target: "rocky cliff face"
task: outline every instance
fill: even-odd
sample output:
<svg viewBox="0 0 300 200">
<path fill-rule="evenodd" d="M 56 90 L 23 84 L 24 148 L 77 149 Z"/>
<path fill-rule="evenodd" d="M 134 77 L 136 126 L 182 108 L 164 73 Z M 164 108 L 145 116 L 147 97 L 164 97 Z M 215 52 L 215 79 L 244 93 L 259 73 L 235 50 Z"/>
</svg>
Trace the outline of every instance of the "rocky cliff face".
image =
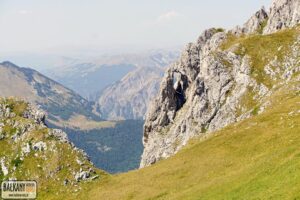
<svg viewBox="0 0 300 200">
<path fill-rule="evenodd" d="M 264 30 L 264 34 L 269 34 L 277 31 L 278 30 L 295 26 L 295 25 L 299 24 L 300 20 L 300 1 L 298 0 L 273 0 L 271 8 L 269 12 L 269 18 L 266 26 Z"/>
<path fill-rule="evenodd" d="M 196 43 L 189 44 L 178 61 L 169 67 L 162 81 L 159 94 L 152 104 L 147 114 L 144 129 L 144 151 L 141 163 L 142 168 L 174 154 L 179 150 L 194 136 L 205 136 L 212 131 L 222 128 L 232 123 L 249 117 L 261 113 L 268 104 L 265 98 L 271 94 L 274 89 L 295 76 L 299 71 L 299 28 L 294 27 L 299 21 L 299 0 L 286 0 L 284 1 L 274 1 L 271 9 L 267 13 L 264 8 L 259 11 L 247 22 L 242 26 L 226 32 L 221 29 L 208 29 L 199 38 Z M 295 28 L 278 32 L 276 31 L 292 27 Z"/>
</svg>

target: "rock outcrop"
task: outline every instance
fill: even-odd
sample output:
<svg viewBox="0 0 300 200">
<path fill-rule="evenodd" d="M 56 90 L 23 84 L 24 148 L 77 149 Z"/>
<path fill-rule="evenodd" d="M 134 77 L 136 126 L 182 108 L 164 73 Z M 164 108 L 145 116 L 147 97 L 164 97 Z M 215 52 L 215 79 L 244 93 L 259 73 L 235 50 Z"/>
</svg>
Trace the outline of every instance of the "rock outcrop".
<svg viewBox="0 0 300 200">
<path fill-rule="evenodd" d="M 261 72 L 261 67 L 254 62 L 255 59 L 247 47 L 241 45 L 237 39 L 242 35 L 250 38 L 256 35 L 271 33 L 279 29 L 290 27 L 298 23 L 297 19 L 300 12 L 298 0 L 287 0 L 285 1 L 275 1 L 269 13 L 262 8 L 241 28 L 236 28 L 227 32 L 220 29 L 208 29 L 199 38 L 196 43 L 189 44 L 182 54 L 181 59 L 169 67 L 162 81 L 159 95 L 153 102 L 147 114 L 144 129 L 144 152 L 142 156 L 141 167 L 147 166 L 176 153 L 193 137 L 198 136 L 205 137 L 208 133 L 222 128 L 232 123 L 262 112 L 267 104 L 264 100 L 272 91 L 275 83 L 280 85 L 280 81 L 285 81 L 284 74 L 289 74 L 289 78 L 299 70 L 299 66 L 297 55 L 290 52 L 297 52 L 299 41 L 292 36 L 291 43 L 283 47 L 280 43 L 276 49 L 279 53 L 283 48 L 288 52 L 285 58 L 279 61 L 277 53 L 259 56 L 270 56 L 268 61 Z M 276 77 L 272 77 L 265 73 L 270 66 L 277 71 Z M 277 21 L 286 22 L 284 26 L 274 28 Z M 234 38 L 237 42 L 226 46 Z M 299 33 L 299 29 L 295 29 L 295 34 Z M 271 84 L 264 80 L 270 80 Z M 249 42 L 244 45 L 253 44 Z"/>
<path fill-rule="evenodd" d="M 264 30 L 264 34 L 269 34 L 285 28 L 289 28 L 299 24 L 300 20 L 300 1 L 298 0 L 273 0 L 271 8 L 270 7 L 269 18 L 267 24 Z"/>
<path fill-rule="evenodd" d="M 17 180 L 33 179 L 39 181 L 39 187 L 43 189 L 54 186 L 49 180 L 56 180 L 58 186 L 66 182 L 61 178 L 67 179 L 67 183 L 74 185 L 81 181 L 91 181 L 93 177 L 97 176 L 96 169 L 90 161 L 85 152 L 75 147 L 68 139 L 67 135 L 63 131 L 56 129 L 49 129 L 45 123 L 45 113 L 33 105 L 20 100 L 10 98 L 0 99 L 0 133 L 1 137 L 0 154 L 0 180 L 6 179 Z M 75 161 L 80 159 L 80 164 Z M 79 179 L 77 174 L 80 174 Z"/>
<path fill-rule="evenodd" d="M 230 31 L 236 35 L 248 34 L 257 33 L 270 34 L 282 29 L 294 27 L 295 25 L 299 24 L 300 20 L 300 2 L 297 0 L 273 0 L 269 12 L 266 11 L 264 7 L 263 7 L 252 16 L 242 27 L 238 26 Z"/>
<path fill-rule="evenodd" d="M 262 31 L 263 27 L 265 24 L 268 18 L 268 14 L 264 7 L 263 7 L 253 15 L 242 27 L 238 26 L 232 30 L 230 31 L 236 35 L 247 34 L 251 34 L 253 33 Z"/>
</svg>

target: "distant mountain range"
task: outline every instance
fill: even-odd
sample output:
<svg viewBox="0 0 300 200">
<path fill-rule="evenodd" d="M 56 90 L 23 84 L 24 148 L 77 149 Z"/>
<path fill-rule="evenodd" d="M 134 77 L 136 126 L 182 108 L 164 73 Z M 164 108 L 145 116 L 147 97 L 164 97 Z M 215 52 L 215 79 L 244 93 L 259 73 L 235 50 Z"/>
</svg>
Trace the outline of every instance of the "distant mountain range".
<svg viewBox="0 0 300 200">
<path fill-rule="evenodd" d="M 69 66 L 65 68 L 64 67 L 47 70 L 44 73 L 55 80 L 68 87 L 72 89 L 85 98 L 91 100 L 95 100 L 97 94 L 101 92 L 105 88 L 111 84 L 119 80 L 129 72 L 135 69 L 135 66 L 128 64 L 116 64 L 110 65 L 106 64 L 100 65 L 93 63 L 76 63 L 76 64 Z"/>
<path fill-rule="evenodd" d="M 179 57 L 179 49 L 173 50 L 158 50 L 137 54 L 129 54 L 110 56 L 102 56 L 89 62 L 81 62 L 78 60 L 67 58 L 60 61 L 60 66 L 53 69 L 49 69 L 44 71 L 48 76 L 72 89 L 85 98 L 96 102 L 97 111 L 100 113 L 102 118 L 112 120 L 135 119 L 143 119 L 146 111 L 149 100 L 157 93 L 160 81 L 164 73 L 165 68 L 171 63 Z"/>
<path fill-rule="evenodd" d="M 95 120 L 99 121 L 101 119 L 97 114 L 93 113 L 93 107 L 91 103 L 73 91 L 56 82 L 36 71 L 28 68 L 22 68 L 10 62 L 0 63 L 0 97 L 8 97 L 12 96 L 24 99 L 39 106 L 47 112 L 49 121 L 59 126 L 64 126 L 80 128 L 80 125 L 84 122 L 91 122 Z M 94 124 L 90 127 L 97 127 L 98 124 Z M 82 123 L 77 123 L 77 121 L 81 121 Z"/>
</svg>

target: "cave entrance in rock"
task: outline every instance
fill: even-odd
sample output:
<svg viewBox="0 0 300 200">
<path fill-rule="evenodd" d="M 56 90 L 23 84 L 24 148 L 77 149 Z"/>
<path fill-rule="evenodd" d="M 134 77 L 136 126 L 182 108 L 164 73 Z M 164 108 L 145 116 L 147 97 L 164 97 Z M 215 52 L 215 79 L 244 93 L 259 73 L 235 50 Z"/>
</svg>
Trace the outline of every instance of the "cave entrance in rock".
<svg viewBox="0 0 300 200">
<path fill-rule="evenodd" d="M 186 101 L 184 92 L 183 87 L 183 83 L 181 79 L 181 74 L 177 72 L 174 72 L 173 77 L 173 86 L 175 91 L 176 105 L 176 110 L 179 110 L 184 105 L 185 101 Z"/>
</svg>

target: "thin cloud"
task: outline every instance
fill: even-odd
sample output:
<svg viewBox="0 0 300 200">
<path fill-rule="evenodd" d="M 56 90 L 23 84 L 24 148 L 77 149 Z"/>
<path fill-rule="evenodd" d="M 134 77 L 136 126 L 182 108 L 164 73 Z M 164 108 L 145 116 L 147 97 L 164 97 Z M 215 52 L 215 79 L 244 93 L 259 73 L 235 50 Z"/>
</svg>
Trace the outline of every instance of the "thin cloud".
<svg viewBox="0 0 300 200">
<path fill-rule="evenodd" d="M 28 10 L 22 10 L 18 11 L 18 14 L 23 15 L 27 15 L 32 13 L 32 11 Z"/>
<path fill-rule="evenodd" d="M 157 18 L 157 23 L 159 23 L 168 22 L 173 20 L 177 18 L 182 16 L 183 15 L 175 11 L 170 11 L 168 12 L 167 12 L 161 15 Z"/>
</svg>

